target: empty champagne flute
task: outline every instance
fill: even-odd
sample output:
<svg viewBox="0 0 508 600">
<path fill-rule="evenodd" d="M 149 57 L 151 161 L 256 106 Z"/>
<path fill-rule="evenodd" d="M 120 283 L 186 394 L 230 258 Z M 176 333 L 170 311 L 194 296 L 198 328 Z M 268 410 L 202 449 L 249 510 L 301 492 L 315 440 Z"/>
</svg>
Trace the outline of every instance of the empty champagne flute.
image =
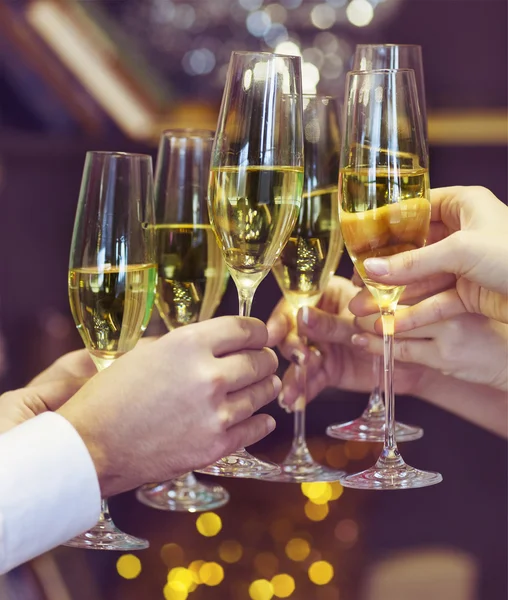
<svg viewBox="0 0 508 600">
<path fill-rule="evenodd" d="M 155 226 L 158 270 L 157 291 L 155 302 L 161 317 L 169 331 L 193 323 L 211 318 L 219 305 L 227 285 L 228 272 L 209 222 L 207 202 L 207 192 L 213 131 L 185 129 L 164 131 L 160 139 L 155 176 Z M 221 486 L 202 483 L 190 472 L 170 481 L 147 484 L 139 488 L 136 493 L 138 500 L 151 507 L 164 510 L 193 512 L 216 509 L 229 501 L 229 493 Z"/>
<path fill-rule="evenodd" d="M 288 242 L 274 265 L 272 271 L 288 305 L 294 310 L 295 319 L 300 307 L 317 305 L 330 278 L 336 272 L 343 249 L 343 244 L 338 217 L 338 178 L 340 143 L 337 102 L 333 97 L 303 94 L 304 153 L 304 183 L 301 208 L 297 222 Z M 346 473 L 317 464 L 312 458 L 305 439 L 306 381 L 306 368 L 304 364 L 296 364 L 297 374 L 302 387 L 301 394 L 294 407 L 294 432 L 291 450 L 281 464 L 281 473 L 270 477 L 270 481 L 293 482 L 337 481 Z M 302 338 L 303 344 L 308 342 Z"/>
<path fill-rule="evenodd" d="M 301 201 L 303 178 L 303 152 L 301 74 L 301 58 L 266 53 L 246 52 L 233 52 L 230 60 L 212 153 L 209 193 L 209 206 L 210 220 L 228 268 L 238 290 L 240 316 L 249 316 L 254 295 L 259 284 L 269 272 L 288 240 L 297 218 Z M 241 449 L 200 472 L 217 475 L 243 477 L 263 477 L 280 471 L 278 466 L 257 459 Z"/>
<path fill-rule="evenodd" d="M 152 162 L 149 155 L 114 152 L 87 152 L 71 246 L 68 283 L 70 304 L 76 326 L 98 370 L 106 369 L 119 357 L 134 348 L 148 325 L 154 301 L 157 276 L 153 225 L 154 219 Z M 100 521 L 91 529 L 64 544 L 75 547 L 108 550 L 137 550 L 147 548 L 148 542 L 125 533 L 116 527 L 109 514 L 107 500 L 103 499 Z"/>
<path fill-rule="evenodd" d="M 393 372 L 394 368 L 393 347 L 395 309 L 405 286 L 381 285 L 367 277 L 364 265 L 365 259 L 388 256 L 425 245 L 430 223 L 430 189 L 428 173 L 428 155 L 418 98 L 414 71 L 407 69 L 350 72 L 347 77 L 343 123 L 344 127 L 339 180 L 339 215 L 345 243 L 354 265 L 379 306 L 383 325 L 385 392 L 386 396 L 384 444 L 382 452 L 375 466 L 360 473 L 347 476 L 342 482 L 345 487 L 373 489 L 400 489 L 428 486 L 442 481 L 441 474 L 418 470 L 406 464 L 398 451 L 395 435 Z"/>
<path fill-rule="evenodd" d="M 423 64 L 421 46 L 417 45 L 377 44 L 361 44 L 356 46 L 353 62 L 353 71 L 364 71 L 380 69 L 395 69 L 404 68 L 413 69 L 415 74 L 418 97 L 426 144 L 428 148 L 426 105 Z M 384 416 L 385 408 L 383 400 L 383 356 L 373 356 L 373 378 L 375 383 L 368 400 L 367 406 L 361 416 L 349 422 L 331 425 L 325 430 L 330 437 L 355 441 L 383 442 L 384 436 L 385 421 Z M 395 435 L 398 442 L 416 440 L 423 436 L 423 429 L 417 426 L 409 425 L 396 421 L 395 426 Z"/>
</svg>

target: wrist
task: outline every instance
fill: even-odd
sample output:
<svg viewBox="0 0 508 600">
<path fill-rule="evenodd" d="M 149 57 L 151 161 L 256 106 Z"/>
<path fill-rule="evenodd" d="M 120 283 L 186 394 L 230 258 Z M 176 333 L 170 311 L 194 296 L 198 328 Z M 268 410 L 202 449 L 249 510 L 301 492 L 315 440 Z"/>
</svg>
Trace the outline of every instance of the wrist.
<svg viewBox="0 0 508 600">
<path fill-rule="evenodd" d="M 83 441 L 93 463 L 97 476 L 102 497 L 106 498 L 112 495 L 125 491 L 119 484 L 118 478 L 114 477 L 112 473 L 111 464 L 108 447 L 92 429 L 79 412 L 75 410 L 71 403 L 67 403 L 57 411 L 63 417 L 72 425 Z"/>
</svg>

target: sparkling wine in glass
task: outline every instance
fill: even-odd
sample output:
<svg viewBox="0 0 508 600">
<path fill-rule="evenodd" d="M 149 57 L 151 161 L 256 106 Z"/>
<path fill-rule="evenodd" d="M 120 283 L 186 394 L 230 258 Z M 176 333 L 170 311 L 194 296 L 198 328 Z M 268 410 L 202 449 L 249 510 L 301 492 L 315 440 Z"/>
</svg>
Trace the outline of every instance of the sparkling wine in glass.
<svg viewBox="0 0 508 600">
<path fill-rule="evenodd" d="M 338 217 L 338 178 L 340 143 L 337 102 L 331 96 L 303 95 L 304 155 L 304 183 L 301 208 L 297 222 L 286 245 L 275 264 L 272 271 L 288 305 L 294 310 L 295 319 L 300 307 L 317 305 L 330 278 L 336 271 L 343 249 L 343 244 Z M 296 369 L 302 392 L 294 407 L 294 432 L 291 450 L 281 464 L 281 473 L 270 477 L 270 481 L 293 482 L 337 481 L 346 473 L 329 468 L 314 462 L 307 445 L 305 435 L 306 385 L 306 368 L 304 364 L 297 364 Z M 303 337 L 303 344 L 308 341 Z"/>
<path fill-rule="evenodd" d="M 406 464 L 399 453 L 395 436 L 393 372 L 394 368 L 393 346 L 395 309 L 405 286 L 383 285 L 368 278 L 363 263 L 368 258 L 389 256 L 408 250 L 422 247 L 425 243 L 430 223 L 430 190 L 428 172 L 428 155 L 414 72 L 409 69 L 382 70 L 350 72 L 347 77 L 344 113 L 344 126 L 339 179 L 339 214 L 344 241 L 355 267 L 379 306 L 383 326 L 385 391 L 386 398 L 384 442 L 383 449 L 377 462 L 371 469 L 345 477 L 342 482 L 345 487 L 373 489 L 398 489 L 422 487 L 442 482 L 441 474 L 418 470 Z"/>
<path fill-rule="evenodd" d="M 301 58 L 266 53 L 246 52 L 232 52 L 213 148 L 209 187 L 209 206 L 210 220 L 226 263 L 238 290 L 240 316 L 249 316 L 254 295 L 259 284 L 270 271 L 293 231 L 300 207 L 303 181 L 303 151 L 301 73 Z M 280 471 L 278 466 L 257 459 L 241 448 L 232 455 L 225 457 L 201 472 L 217 475 L 243 477 L 263 477 Z"/>
<path fill-rule="evenodd" d="M 212 143 L 215 132 L 207 130 L 182 129 L 164 131 L 160 139 L 155 178 L 155 228 L 158 270 L 157 291 L 155 303 L 162 319 L 169 331 L 190 324 L 211 318 L 219 305 L 227 285 L 228 272 L 209 222 L 207 202 L 207 191 Z M 137 490 L 136 497 L 146 505 L 163 510 L 196 512 L 218 508 L 228 502 L 230 494 L 221 486 L 199 482 L 191 471 L 171 481 L 147 484 Z"/>
<path fill-rule="evenodd" d="M 375 44 L 361 44 L 356 46 L 353 62 L 353 71 L 363 71 L 381 69 L 393 69 L 406 68 L 414 70 L 415 74 L 418 97 L 424 132 L 425 140 L 428 147 L 425 88 L 421 45 Z M 373 361 L 373 378 L 375 383 L 368 400 L 367 406 L 361 416 L 349 422 L 331 425 L 327 429 L 327 434 L 332 437 L 354 441 L 360 441 L 383 442 L 384 436 L 385 421 L 384 417 L 385 409 L 383 398 L 383 356 L 374 356 Z M 423 429 L 419 427 L 402 423 L 397 421 L 395 425 L 395 434 L 398 442 L 417 440 L 423 436 Z"/>
<path fill-rule="evenodd" d="M 154 301 L 157 275 L 153 225 L 154 219 L 152 160 L 148 155 L 114 152 L 87 152 L 71 246 L 68 285 L 71 310 L 78 330 L 98 370 L 105 369 L 126 352 L 132 350 L 144 332 L 149 322 Z M 83 548 L 132 551 L 147 548 L 148 542 L 125 533 L 116 527 L 109 514 L 107 500 L 103 498 L 101 518 L 92 529 L 68 541 L 65 545 Z"/>
</svg>

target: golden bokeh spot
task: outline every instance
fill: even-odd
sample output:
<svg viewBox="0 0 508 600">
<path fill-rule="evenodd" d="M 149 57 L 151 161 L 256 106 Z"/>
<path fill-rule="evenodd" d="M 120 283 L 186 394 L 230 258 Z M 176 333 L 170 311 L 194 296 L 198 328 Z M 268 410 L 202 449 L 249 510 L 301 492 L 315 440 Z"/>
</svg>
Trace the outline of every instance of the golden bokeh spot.
<svg viewBox="0 0 508 600">
<path fill-rule="evenodd" d="M 163 589 L 163 595 L 166 600 L 186 600 L 188 596 L 188 591 L 184 585 L 184 584 L 178 581 L 172 581 L 167 583 Z"/>
<path fill-rule="evenodd" d="M 337 500 L 343 493 L 344 489 L 340 482 L 331 482 L 330 485 L 331 491 L 331 495 L 330 500 Z"/>
<path fill-rule="evenodd" d="M 265 579 L 260 579 L 252 582 L 249 588 L 249 597 L 253 600 L 271 600 L 274 594 L 273 586 L 272 586 L 271 582 Z"/>
<path fill-rule="evenodd" d="M 221 559 L 225 562 L 230 564 L 238 562 L 241 558 L 243 554 L 243 548 L 241 544 L 235 540 L 224 540 L 219 546 L 218 552 Z"/>
<path fill-rule="evenodd" d="M 162 560 L 167 567 L 170 568 L 181 566 L 184 566 L 185 562 L 185 557 L 183 549 L 179 545 L 175 543 L 169 543 L 162 546 L 160 553 Z"/>
<path fill-rule="evenodd" d="M 315 504 L 310 500 L 306 502 L 304 509 L 306 517 L 313 521 L 318 522 L 324 520 L 328 516 L 329 512 L 329 508 L 327 503 L 323 504 Z"/>
<path fill-rule="evenodd" d="M 325 585 L 329 583 L 332 579 L 334 575 L 334 570 L 332 565 L 326 561 L 322 560 L 321 561 L 317 561 L 311 564 L 308 570 L 308 574 L 309 578 L 314 584 L 319 585 Z"/>
<path fill-rule="evenodd" d="M 277 572 L 279 565 L 279 561 L 277 557 L 273 553 L 269 552 L 263 552 L 256 555 L 254 559 L 254 566 L 257 572 L 262 576 L 266 578 L 270 578 Z"/>
<path fill-rule="evenodd" d="M 177 567 L 170 570 L 167 577 L 167 581 L 170 582 L 175 581 L 183 584 L 188 592 L 192 586 L 194 582 L 194 574 L 189 569 L 182 567 Z"/>
<path fill-rule="evenodd" d="M 136 556 L 131 554 L 124 554 L 117 560 L 116 567 L 118 574 L 122 577 L 126 579 L 133 579 L 139 576 L 141 572 L 142 568 L 140 559 Z"/>
<path fill-rule="evenodd" d="M 333 445 L 327 450 L 326 455 L 326 462 L 331 466 L 335 468 L 342 468 L 347 465 L 348 459 L 345 454 L 343 445 Z"/>
<path fill-rule="evenodd" d="M 301 488 L 303 495 L 312 500 L 315 498 L 318 498 L 326 494 L 326 491 L 329 486 L 328 482 L 312 482 L 310 483 L 302 483 Z"/>
<path fill-rule="evenodd" d="M 345 445 L 344 450 L 346 457 L 353 460 L 359 460 L 366 457 L 370 451 L 370 444 L 363 442 L 354 442 L 348 441 Z"/>
<path fill-rule="evenodd" d="M 205 512 L 198 517 L 196 521 L 196 528 L 200 534 L 206 537 L 212 537 L 216 535 L 221 531 L 222 527 L 222 521 L 220 517 L 216 513 L 210 512 Z"/>
<path fill-rule="evenodd" d="M 223 567 L 219 564 L 215 562 L 205 562 L 199 570 L 199 577 L 202 583 L 208 586 L 214 586 L 219 585 L 223 581 L 224 577 L 224 572 Z"/>
<path fill-rule="evenodd" d="M 293 524 L 290 520 L 285 518 L 281 518 L 276 520 L 271 524 L 269 529 L 272 537 L 275 541 L 282 542 L 286 541 L 290 537 L 293 530 Z"/>
<path fill-rule="evenodd" d="M 323 505 L 330 501 L 332 496 L 332 489 L 330 483 L 326 483 L 322 493 L 321 495 L 312 497 L 308 499 L 315 504 Z"/>
<path fill-rule="evenodd" d="M 290 575 L 284 573 L 275 575 L 271 580 L 272 585 L 274 594 L 277 598 L 288 598 L 294 592 L 295 588 L 295 579 Z"/>
<path fill-rule="evenodd" d="M 193 577 L 193 581 L 197 584 L 201 584 L 202 582 L 199 575 L 199 571 L 201 567 L 205 564 L 205 560 L 195 560 L 190 563 L 188 568 L 190 572 L 191 572 Z"/>
<path fill-rule="evenodd" d="M 308 556 L 310 552 L 310 547 L 309 543 L 305 540 L 301 538 L 293 538 L 286 543 L 285 551 L 286 555 L 293 561 L 301 561 L 305 560 Z"/>
</svg>

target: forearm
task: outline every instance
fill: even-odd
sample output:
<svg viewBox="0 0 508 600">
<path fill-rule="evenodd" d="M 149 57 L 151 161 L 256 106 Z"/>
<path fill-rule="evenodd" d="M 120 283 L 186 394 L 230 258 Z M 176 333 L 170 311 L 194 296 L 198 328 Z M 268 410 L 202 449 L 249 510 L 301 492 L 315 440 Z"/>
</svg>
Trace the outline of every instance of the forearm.
<svg viewBox="0 0 508 600">
<path fill-rule="evenodd" d="M 83 442 L 70 424 L 56 414 L 46 413 L 28 421 L 0 436 L 0 448 L 3 459 L 0 469 L 0 573 L 5 572 L 21 563 L 62 543 L 93 525 L 98 517 L 100 510 L 99 486 L 92 461 Z"/>
<path fill-rule="evenodd" d="M 502 391 L 488 386 L 459 380 L 451 376 L 446 376 L 434 371 L 429 370 L 420 381 L 415 395 L 474 424 L 502 437 L 508 438 L 508 395 L 506 391 Z"/>
</svg>

